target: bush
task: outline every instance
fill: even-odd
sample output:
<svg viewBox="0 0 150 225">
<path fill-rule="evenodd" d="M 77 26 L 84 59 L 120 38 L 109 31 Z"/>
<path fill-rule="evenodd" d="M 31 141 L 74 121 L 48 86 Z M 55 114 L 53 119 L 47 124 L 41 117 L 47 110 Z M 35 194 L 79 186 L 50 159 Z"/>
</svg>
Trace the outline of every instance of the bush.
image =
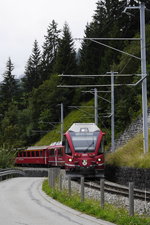
<svg viewBox="0 0 150 225">
<path fill-rule="evenodd" d="M 16 150 L 14 150 L 14 148 L 10 146 L 9 146 L 4 145 L 0 146 L 0 168 L 5 168 L 12 167 L 14 164 L 14 162 L 16 154 Z"/>
</svg>

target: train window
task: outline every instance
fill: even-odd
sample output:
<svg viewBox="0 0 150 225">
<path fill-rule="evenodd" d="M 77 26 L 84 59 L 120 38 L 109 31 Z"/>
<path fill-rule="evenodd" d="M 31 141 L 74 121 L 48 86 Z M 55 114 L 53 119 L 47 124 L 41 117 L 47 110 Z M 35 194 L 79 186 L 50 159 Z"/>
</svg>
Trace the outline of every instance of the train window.
<svg viewBox="0 0 150 225">
<path fill-rule="evenodd" d="M 96 145 L 99 133 L 99 132 L 95 131 L 97 132 L 90 132 L 86 133 L 82 132 L 83 133 L 78 132 L 74 133 L 76 132 L 70 132 L 70 133 L 74 147 L 75 151 L 78 152 L 84 153 L 89 152 L 94 152 L 95 150 Z"/>
<path fill-rule="evenodd" d="M 63 153 L 62 148 L 59 148 L 58 151 L 58 156 L 63 156 Z"/>
<path fill-rule="evenodd" d="M 50 156 L 54 156 L 54 149 L 50 149 L 49 154 Z"/>
<path fill-rule="evenodd" d="M 65 149 L 65 153 L 69 155 L 72 155 L 72 153 L 69 146 L 68 142 L 66 141 Z"/>
<path fill-rule="evenodd" d="M 40 157 L 42 157 L 42 151 L 40 151 L 39 154 Z"/>
<path fill-rule="evenodd" d="M 39 155 L 39 152 L 37 150 L 36 152 L 36 157 L 40 156 Z"/>
<path fill-rule="evenodd" d="M 27 156 L 30 157 L 30 152 L 27 152 Z"/>
<path fill-rule="evenodd" d="M 33 158 L 34 156 L 34 151 L 31 152 L 32 156 Z"/>
<path fill-rule="evenodd" d="M 23 157 L 26 157 L 26 152 L 23 152 Z"/>
<path fill-rule="evenodd" d="M 104 152 L 104 140 L 102 140 L 98 151 L 99 154 Z"/>
</svg>

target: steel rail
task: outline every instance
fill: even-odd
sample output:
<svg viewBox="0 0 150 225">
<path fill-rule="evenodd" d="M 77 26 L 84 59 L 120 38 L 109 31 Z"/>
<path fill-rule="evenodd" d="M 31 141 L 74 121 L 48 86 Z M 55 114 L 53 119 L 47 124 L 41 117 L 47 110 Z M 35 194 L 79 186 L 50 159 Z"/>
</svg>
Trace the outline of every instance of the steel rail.
<svg viewBox="0 0 150 225">
<path fill-rule="evenodd" d="M 127 197 L 129 196 L 129 188 L 125 186 L 118 184 L 106 181 L 105 182 L 104 188 L 105 192 L 106 192 Z M 150 203 L 150 191 L 137 189 L 135 187 L 134 192 L 134 197 L 135 199 L 139 199 L 145 201 L 149 201 Z M 100 184 L 99 184 L 96 182 L 85 182 L 85 187 L 89 187 L 96 190 L 100 190 Z"/>
</svg>

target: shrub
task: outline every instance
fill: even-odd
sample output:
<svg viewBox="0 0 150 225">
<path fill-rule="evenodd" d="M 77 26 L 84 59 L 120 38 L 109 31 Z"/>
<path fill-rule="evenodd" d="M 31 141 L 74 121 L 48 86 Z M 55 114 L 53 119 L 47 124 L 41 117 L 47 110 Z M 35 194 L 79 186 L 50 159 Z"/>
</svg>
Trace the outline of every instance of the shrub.
<svg viewBox="0 0 150 225">
<path fill-rule="evenodd" d="M 12 167 L 14 164 L 14 160 L 16 155 L 16 151 L 13 147 L 5 145 L 1 145 L 3 146 L 0 146 L 0 168 L 5 168 Z"/>
</svg>

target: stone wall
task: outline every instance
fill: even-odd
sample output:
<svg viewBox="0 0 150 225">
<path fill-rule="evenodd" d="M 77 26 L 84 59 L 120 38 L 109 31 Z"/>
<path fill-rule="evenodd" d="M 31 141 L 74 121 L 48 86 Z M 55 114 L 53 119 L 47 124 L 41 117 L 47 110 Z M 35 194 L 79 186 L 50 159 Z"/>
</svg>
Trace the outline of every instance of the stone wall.
<svg viewBox="0 0 150 225">
<path fill-rule="evenodd" d="M 127 128 L 126 128 L 122 135 L 117 139 L 115 141 L 115 147 L 116 149 L 121 146 L 125 144 L 131 139 L 134 137 L 135 137 L 136 134 L 144 132 L 143 131 L 143 120 L 142 116 L 140 116 Z M 148 108 L 148 125 L 150 129 L 150 108 Z"/>
<path fill-rule="evenodd" d="M 25 171 L 25 176 L 28 177 L 48 177 L 48 169 L 46 168 L 23 168 L 24 173 Z"/>
<path fill-rule="evenodd" d="M 145 190 L 145 189 L 150 191 L 150 169 L 141 169 L 137 168 L 119 167 L 112 166 L 110 165 L 106 165 L 105 172 L 106 179 L 113 182 L 124 185 L 128 186 L 129 182 L 134 182 L 134 184 L 136 188 Z"/>
</svg>

